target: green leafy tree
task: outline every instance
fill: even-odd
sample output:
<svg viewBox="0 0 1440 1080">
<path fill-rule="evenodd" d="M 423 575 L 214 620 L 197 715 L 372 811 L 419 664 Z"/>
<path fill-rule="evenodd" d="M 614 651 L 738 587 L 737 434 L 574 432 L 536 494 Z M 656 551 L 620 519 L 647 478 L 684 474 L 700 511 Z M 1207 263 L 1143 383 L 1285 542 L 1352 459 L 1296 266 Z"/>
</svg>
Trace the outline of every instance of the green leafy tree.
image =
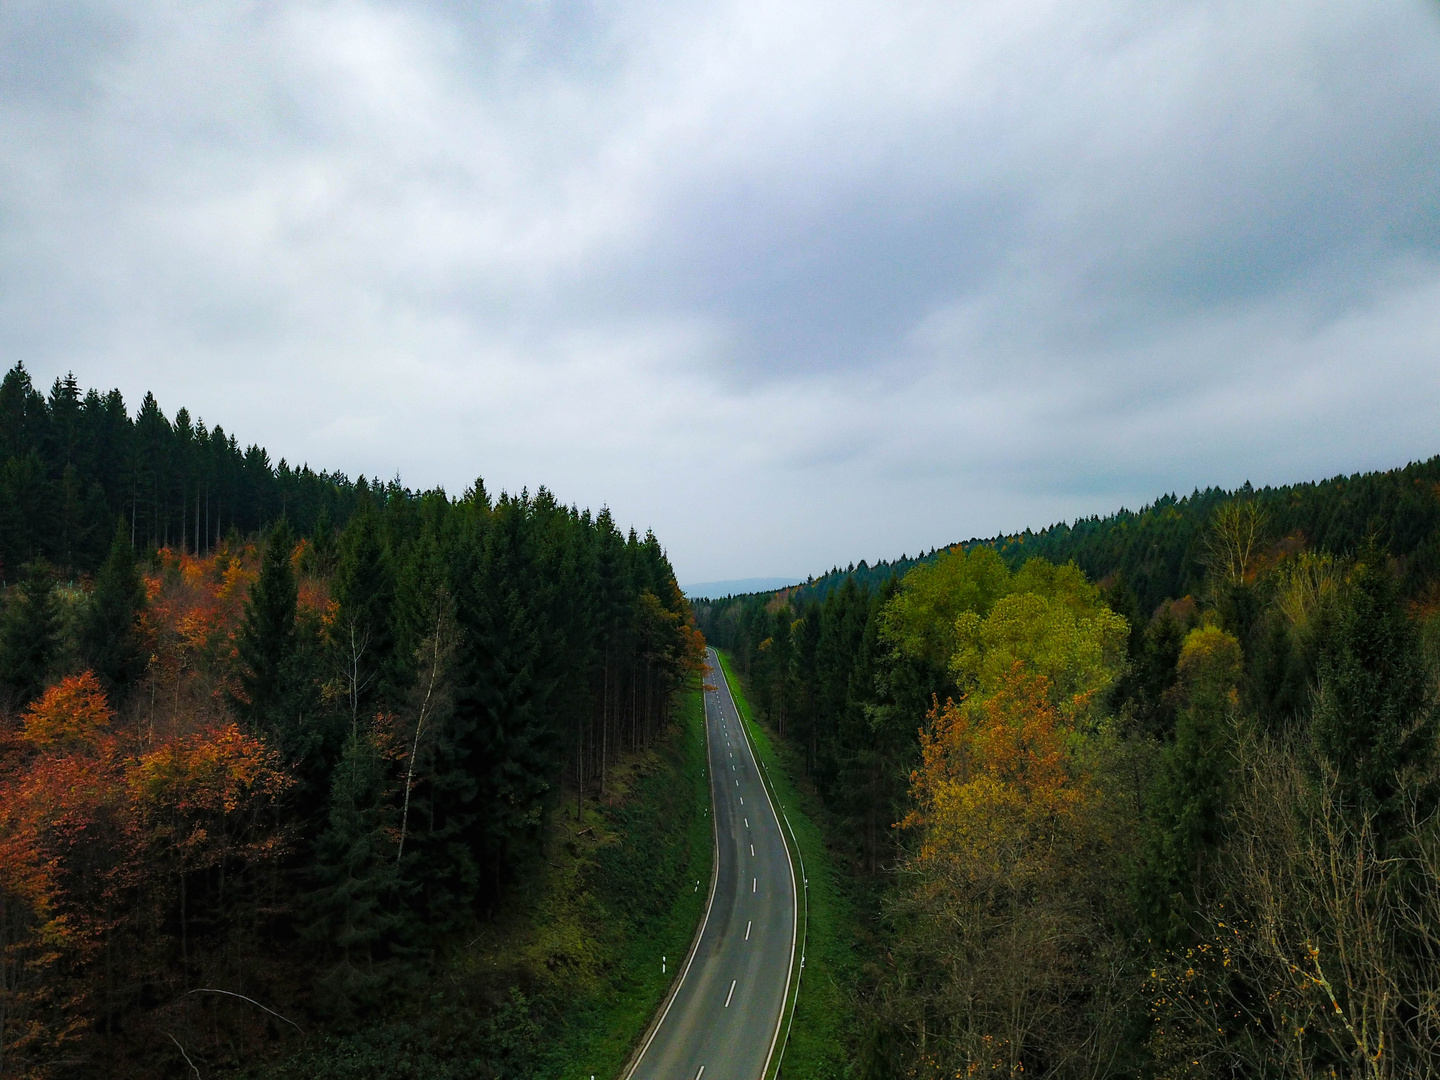
<svg viewBox="0 0 1440 1080">
<path fill-rule="evenodd" d="M 465 734 L 470 768 L 476 773 L 475 814 L 468 823 L 467 836 L 482 872 L 482 893 L 493 902 L 522 860 L 539 848 L 545 802 L 557 778 L 558 724 L 551 724 L 548 707 L 559 681 L 553 662 L 558 652 L 555 629 L 544 617 L 546 593 L 533 561 L 534 548 L 526 500 L 502 497 L 495 509 L 493 523 L 487 532 L 465 624 L 456 702 L 457 724 Z"/>
</svg>

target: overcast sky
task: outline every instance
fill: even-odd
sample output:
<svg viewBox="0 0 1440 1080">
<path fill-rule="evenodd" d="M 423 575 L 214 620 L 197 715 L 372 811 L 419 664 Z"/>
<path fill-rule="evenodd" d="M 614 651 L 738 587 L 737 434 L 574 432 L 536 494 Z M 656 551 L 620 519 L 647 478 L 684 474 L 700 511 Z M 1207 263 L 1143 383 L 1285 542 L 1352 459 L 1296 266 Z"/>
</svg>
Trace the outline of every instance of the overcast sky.
<svg viewBox="0 0 1440 1080">
<path fill-rule="evenodd" d="M 1440 4 L 1431 0 L 1096 0 L 509 3 L 83 3 L 7 0 L 0 7 L 0 348 L 45 386 L 67 370 L 138 405 L 145 389 L 291 461 L 460 491 L 479 474 L 492 491 L 538 487 L 658 532 L 683 581 L 807 572 L 1130 505 L 1204 484 L 1277 483 L 1394 465 L 1440 452 Z"/>
</svg>

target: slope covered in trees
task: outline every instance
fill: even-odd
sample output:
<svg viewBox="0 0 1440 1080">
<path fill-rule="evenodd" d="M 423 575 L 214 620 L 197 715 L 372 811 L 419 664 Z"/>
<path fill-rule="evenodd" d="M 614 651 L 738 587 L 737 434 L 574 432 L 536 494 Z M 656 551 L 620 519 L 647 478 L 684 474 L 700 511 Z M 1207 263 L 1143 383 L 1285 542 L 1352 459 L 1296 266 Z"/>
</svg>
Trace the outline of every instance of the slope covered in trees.
<svg viewBox="0 0 1440 1080">
<path fill-rule="evenodd" d="M 116 395 L 81 394 L 68 380 L 41 398 L 18 366 L 0 388 L 7 588 L 0 626 L 0 1076 L 182 1074 L 190 1058 L 213 1070 L 265 1061 L 301 1030 L 347 1032 L 421 1006 L 541 854 L 561 799 L 573 817 L 607 793 L 615 763 L 668 737 L 675 699 L 700 670 L 704 647 L 659 541 L 558 503 L 547 491 L 492 499 L 479 481 L 460 498 L 270 465 L 258 447 L 241 454 L 218 428 L 199 438 L 183 412 L 168 422 L 149 397 L 132 422 Z M 544 1018 L 487 982 L 469 1019 L 469 1076 L 512 1069 Z"/>
<path fill-rule="evenodd" d="M 1430 1076 L 1440 1069 L 1440 954 L 1433 928 L 1440 923 L 1440 567 L 1440 461 L 1406 469 L 1272 491 L 1211 492 L 1098 521 L 946 550 L 871 589 L 846 576 L 817 589 L 696 603 L 699 626 L 734 657 L 771 726 L 788 741 L 833 818 L 832 840 L 872 899 L 869 979 L 853 1000 L 865 1034 L 852 1049 L 857 1075 L 933 1077 L 993 1073 L 1053 1076 Z"/>
<path fill-rule="evenodd" d="M 81 390 L 73 376 L 55 380 L 47 395 L 35 387 L 22 364 L 15 365 L 0 383 L 0 565 L 6 581 L 14 581 L 22 564 L 39 557 L 67 570 L 93 571 L 106 556 L 117 519 L 123 518 L 132 547 L 208 552 L 232 530 L 245 537 L 283 515 L 301 535 L 333 528 L 352 514 L 365 481 L 271 461 L 265 449 L 253 444 L 243 448 L 217 424 L 211 428 L 182 408 L 169 420 L 148 392 L 132 418 L 119 391 Z"/>
<path fill-rule="evenodd" d="M 996 548 L 1014 569 L 1036 555 L 1056 563 L 1073 561 L 1095 580 L 1121 574 L 1143 610 L 1149 611 L 1166 599 L 1197 591 L 1204 576 L 1203 558 L 1207 527 L 1217 507 L 1235 499 L 1251 500 L 1264 511 L 1270 536 L 1291 536 L 1293 544 L 1336 555 L 1348 554 L 1370 539 L 1398 561 L 1405 589 L 1411 593 L 1440 575 L 1440 542 L 1435 537 L 1440 518 L 1432 493 L 1440 482 L 1440 456 L 1399 469 L 1339 476 L 1323 481 L 1254 489 L 1248 484 L 1234 491 L 1211 487 L 1182 498 L 1170 493 L 1138 511 L 1124 510 L 1019 533 L 960 542 L 921 556 L 834 569 L 786 592 L 793 603 L 822 602 L 848 578 L 873 591 L 922 562 L 933 561 L 940 553 L 981 545 Z"/>
</svg>

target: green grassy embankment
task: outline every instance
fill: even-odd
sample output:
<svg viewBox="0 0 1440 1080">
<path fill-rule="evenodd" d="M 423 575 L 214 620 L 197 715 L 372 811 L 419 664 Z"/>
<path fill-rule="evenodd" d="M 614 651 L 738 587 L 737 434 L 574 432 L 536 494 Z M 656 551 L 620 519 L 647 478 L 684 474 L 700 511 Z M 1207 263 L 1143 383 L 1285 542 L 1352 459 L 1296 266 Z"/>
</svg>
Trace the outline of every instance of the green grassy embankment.
<svg viewBox="0 0 1440 1080">
<path fill-rule="evenodd" d="M 603 948 L 582 995 L 571 992 L 579 986 L 560 980 L 551 987 L 564 1003 L 564 1012 L 536 1077 L 617 1076 L 663 998 L 690 944 L 708 896 L 713 859 L 702 696 L 698 690 L 685 698 L 678 732 L 663 752 L 632 764 L 620 781 L 626 788 L 615 806 L 594 808 L 570 834 L 593 827 L 595 841 L 563 877 L 564 884 L 531 912 L 529 957 L 552 966 L 544 941 L 563 941 L 576 950 Z"/>
<path fill-rule="evenodd" d="M 829 849 L 820 823 L 827 817 L 815 791 L 791 779 L 802 772 L 790 749 L 755 720 L 746 695 L 728 657 L 721 651 L 720 660 L 737 704 L 779 806 L 784 808 L 804 862 L 808 883 L 808 924 L 805 967 L 782 1067 L 783 1080 L 841 1080 L 854 1056 L 857 1037 L 856 1006 L 853 991 L 860 978 L 860 959 L 855 948 L 860 934 L 853 904 L 843 888 L 838 861 Z"/>
<path fill-rule="evenodd" d="M 534 1080 L 617 1077 L 664 996 L 690 944 L 707 899 L 713 858 L 702 697 L 698 686 L 680 700 L 677 724 L 650 750 L 613 763 L 603 801 L 591 793 L 577 822 L 573 792 L 552 814 L 544 855 L 511 891 L 509 902 L 472 942 L 461 942 L 429 985 L 397 999 L 394 1011 L 346 1037 L 317 1037 L 288 1058 L 249 1074 L 265 1080 Z"/>
</svg>

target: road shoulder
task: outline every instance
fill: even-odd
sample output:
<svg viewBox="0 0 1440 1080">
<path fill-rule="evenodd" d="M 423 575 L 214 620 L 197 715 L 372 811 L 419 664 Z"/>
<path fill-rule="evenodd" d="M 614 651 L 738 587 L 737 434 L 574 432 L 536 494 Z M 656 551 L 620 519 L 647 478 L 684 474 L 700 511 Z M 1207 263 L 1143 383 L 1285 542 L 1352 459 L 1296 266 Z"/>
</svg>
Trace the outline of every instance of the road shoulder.
<svg viewBox="0 0 1440 1080">
<path fill-rule="evenodd" d="M 804 942 L 804 965 L 797 999 L 792 979 L 785 1022 L 788 1034 L 782 1058 L 778 1051 L 774 1066 L 783 1065 L 785 1080 L 841 1080 L 854 1056 L 857 1039 L 855 988 L 859 983 L 861 965 L 855 942 L 859 939 L 856 909 L 841 885 L 840 868 L 818 823 L 828 820 L 816 794 L 793 781 L 773 734 L 753 717 L 744 686 L 723 650 L 720 660 L 778 813 L 783 810 L 788 825 L 786 841 L 790 844 L 798 875 L 802 859 L 808 883 L 802 890 L 801 910 L 807 914 Z M 797 958 L 796 975 L 802 974 Z"/>
</svg>

